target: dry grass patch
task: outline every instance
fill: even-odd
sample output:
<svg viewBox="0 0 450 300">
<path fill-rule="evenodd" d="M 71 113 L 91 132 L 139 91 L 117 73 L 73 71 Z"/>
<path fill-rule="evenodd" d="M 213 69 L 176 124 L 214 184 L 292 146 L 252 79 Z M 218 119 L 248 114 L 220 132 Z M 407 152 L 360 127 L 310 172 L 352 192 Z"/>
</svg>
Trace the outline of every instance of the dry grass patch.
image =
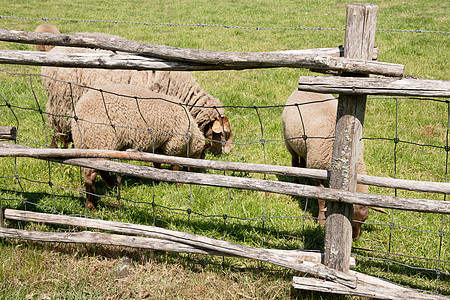
<svg viewBox="0 0 450 300">
<path fill-rule="evenodd" d="M 229 268 L 229 259 L 189 255 L 178 255 L 109 246 L 58 244 L 49 244 L 4 240 L 1 245 L 4 249 L 8 248 L 8 255 L 0 254 L 1 263 L 0 276 L 0 299 L 162 299 L 303 299 L 303 295 L 291 288 L 292 278 L 296 272 L 278 269 L 252 261 L 239 260 L 248 267 L 244 269 Z M 120 259 L 126 256 L 133 262 L 129 265 L 127 275 L 119 274 Z"/>
</svg>

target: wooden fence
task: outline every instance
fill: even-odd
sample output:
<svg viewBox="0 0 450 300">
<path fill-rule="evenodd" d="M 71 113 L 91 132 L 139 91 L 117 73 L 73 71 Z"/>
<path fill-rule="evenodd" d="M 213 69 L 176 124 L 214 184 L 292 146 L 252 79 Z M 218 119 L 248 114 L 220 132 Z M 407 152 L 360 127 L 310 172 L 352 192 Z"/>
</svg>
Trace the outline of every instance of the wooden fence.
<svg viewBox="0 0 450 300">
<path fill-rule="evenodd" d="M 449 194 L 450 184 L 422 182 L 374 177 L 356 174 L 367 94 L 450 97 L 450 82 L 405 78 L 403 65 L 373 61 L 376 21 L 378 6 L 370 4 L 350 4 L 347 8 L 347 18 L 344 57 L 339 56 L 339 49 L 316 49 L 293 51 L 250 53 L 234 53 L 187 49 L 141 43 L 117 38 L 113 39 L 65 34 L 37 33 L 0 29 L 0 40 L 14 42 L 95 48 L 118 51 L 113 54 L 56 54 L 43 52 L 0 50 L 0 63 L 70 67 L 152 70 L 222 70 L 283 67 L 306 68 L 325 73 L 335 74 L 342 77 L 300 77 L 299 90 L 339 94 L 337 123 L 331 171 L 226 162 L 220 162 L 171 157 L 145 153 L 126 153 L 114 151 L 69 149 L 36 149 L 5 142 L 0 143 L 0 157 L 31 157 L 157 180 L 263 191 L 329 200 L 328 205 L 324 254 L 315 255 L 308 252 L 256 249 L 186 233 L 180 233 L 156 227 L 27 212 L 9 209 L 3 210 L 2 218 L 78 226 L 144 236 L 140 237 L 87 232 L 79 233 L 47 233 L 0 228 L 0 236 L 5 237 L 44 241 L 122 245 L 182 252 L 243 257 L 255 259 L 294 269 L 320 278 L 294 278 L 294 287 L 332 293 L 388 299 L 445 299 L 441 296 L 424 294 L 411 290 L 350 270 L 355 261 L 351 259 L 351 222 L 353 214 L 353 204 L 358 204 L 397 209 L 450 214 L 450 202 L 422 199 L 415 199 L 356 193 L 356 182 L 403 189 Z M 265 180 L 164 170 L 103 160 L 98 158 L 114 158 L 149 161 L 221 170 L 232 170 L 311 177 L 330 180 L 330 188 L 322 188 L 298 184 Z M 15 131 L 10 128 L 1 128 L 2 137 L 13 139 Z M 374 78 L 370 74 L 379 76 Z"/>
</svg>

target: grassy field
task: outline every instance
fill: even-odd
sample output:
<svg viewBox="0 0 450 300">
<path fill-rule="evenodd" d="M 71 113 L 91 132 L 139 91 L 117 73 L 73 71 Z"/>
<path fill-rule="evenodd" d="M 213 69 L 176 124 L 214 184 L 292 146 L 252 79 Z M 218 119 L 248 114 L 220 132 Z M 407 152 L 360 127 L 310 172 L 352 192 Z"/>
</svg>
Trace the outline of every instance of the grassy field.
<svg viewBox="0 0 450 300">
<path fill-rule="evenodd" d="M 293 272 L 248 260 L 173 254 L 105 246 L 46 244 L 0 239 L 0 299 L 147 299 L 319 299 L 326 296 L 315 293 L 291 290 Z M 110 1 L 1 1 L 0 28 L 32 31 L 47 18 L 64 33 L 83 32 L 105 32 L 133 40 L 180 47 L 227 51 L 267 51 L 335 47 L 344 43 L 344 30 L 345 24 L 346 2 L 342 1 L 197 1 L 120 1 L 111 6 Z M 98 192 L 105 196 L 98 210 L 90 215 L 96 218 L 154 225 L 166 228 L 190 232 L 251 246 L 284 249 L 323 250 L 324 232 L 312 218 L 318 213 L 316 201 L 281 195 L 196 186 L 155 183 L 127 177 L 120 191 L 122 207 L 117 208 L 117 190 L 109 189 L 98 179 Z M 368 101 L 363 135 L 366 139 L 364 153 L 369 175 L 442 182 L 447 181 L 447 153 L 444 148 L 448 143 L 449 103 L 424 99 L 415 99 L 371 97 Z M 362 229 L 362 237 L 353 243 L 357 264 L 356 270 L 415 288 L 450 295 L 450 224 L 447 216 L 397 211 L 390 211 L 389 216 L 373 212 Z M 298 76 L 315 74 L 302 69 L 272 69 L 263 70 L 195 72 L 194 76 L 204 89 L 222 101 L 232 124 L 236 145 L 231 154 L 218 156 L 208 154 L 206 159 L 282 165 L 290 165 L 290 157 L 284 146 L 281 122 L 282 106 L 297 84 Z M 401 31 L 378 30 L 376 37 L 380 61 L 405 64 L 407 74 L 428 79 L 449 80 L 449 33 L 415 31 L 448 31 L 450 4 L 442 1 L 371 1 L 379 6 L 377 29 L 397 29 Z M 0 198 L 4 207 L 77 215 L 86 215 L 79 168 L 22 158 L 0 158 Z M 48 145 L 51 133 L 38 109 L 44 109 L 46 100 L 39 76 L 29 75 L 41 73 L 38 67 L 2 65 L 0 75 L 0 126 L 18 126 L 20 144 L 41 147 Z M 371 187 L 369 193 L 444 200 L 442 195 L 407 192 Z M 70 230 L 74 229 L 6 221 L 8 227 L 38 230 Z M 133 259 L 133 266 L 126 277 L 119 276 L 118 265 L 124 255 Z M 33 46 L 0 42 L 1 49 L 33 50 Z M 79 22 L 68 19 L 128 21 L 163 25 L 149 25 L 121 22 Z M 230 172 L 226 175 L 259 178 L 263 175 Z M 188 26 L 175 24 L 200 24 L 236 26 L 241 27 Z M 275 27 L 306 27 L 326 29 L 267 29 Z M 289 181 L 287 177 L 265 176 L 269 179 Z M 436 271 L 438 267 L 442 271 L 437 281 Z M 393 138 L 403 141 L 395 146 Z"/>
</svg>

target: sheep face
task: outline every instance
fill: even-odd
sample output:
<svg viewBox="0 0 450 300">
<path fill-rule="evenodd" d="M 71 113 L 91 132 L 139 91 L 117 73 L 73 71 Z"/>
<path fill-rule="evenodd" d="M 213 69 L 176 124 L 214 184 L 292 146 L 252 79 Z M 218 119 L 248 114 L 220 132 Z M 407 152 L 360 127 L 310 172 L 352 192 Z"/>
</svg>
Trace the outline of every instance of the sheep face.
<svg viewBox="0 0 450 300">
<path fill-rule="evenodd" d="M 230 122 L 226 116 L 219 116 L 218 118 L 209 124 L 205 128 L 205 132 L 204 134 L 206 139 L 210 141 L 210 145 L 208 149 L 211 148 L 215 155 L 219 155 L 223 150 L 226 154 L 230 152 L 234 146 L 233 143 L 233 135 Z"/>
</svg>

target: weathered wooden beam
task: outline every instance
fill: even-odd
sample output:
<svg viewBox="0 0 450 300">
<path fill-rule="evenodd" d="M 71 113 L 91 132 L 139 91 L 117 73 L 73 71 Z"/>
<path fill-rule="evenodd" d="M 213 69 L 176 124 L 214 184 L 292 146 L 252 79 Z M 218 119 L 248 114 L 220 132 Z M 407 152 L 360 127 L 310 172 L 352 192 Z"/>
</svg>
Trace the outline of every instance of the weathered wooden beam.
<svg viewBox="0 0 450 300">
<path fill-rule="evenodd" d="M 273 165 L 217 161 L 169 156 L 150 153 L 130 151 L 99 150 L 89 149 L 64 149 L 22 148 L 23 146 L 15 144 L 0 142 L 0 157 L 30 157 L 39 159 L 56 158 L 92 158 L 115 159 L 140 161 L 155 162 L 161 164 L 179 165 L 189 167 L 226 171 L 260 173 L 287 176 L 311 178 L 325 180 L 329 180 L 329 171 L 325 170 L 312 169 Z M 357 175 L 357 183 L 382 187 L 389 188 L 431 193 L 450 194 L 450 183 L 446 182 L 432 182 L 379 177 L 360 174 Z"/>
<path fill-rule="evenodd" d="M 404 66 L 400 65 L 360 59 L 348 59 L 323 55 L 289 53 L 283 52 L 230 52 L 190 49 L 150 44 L 118 38 L 109 38 L 83 35 L 30 32 L 0 29 L 0 40 L 13 42 L 95 48 L 132 53 L 166 60 L 190 63 L 187 65 L 196 64 L 206 65 L 203 70 L 245 69 L 256 68 L 267 68 L 282 67 L 340 71 L 400 77 L 404 75 Z M 69 62 L 70 56 L 65 57 L 65 63 L 60 56 L 56 61 L 51 57 L 53 53 L 41 53 L 36 59 L 28 53 L 19 54 L 13 51 L 1 50 L 0 55 L 0 63 L 6 63 L 40 65 L 48 65 L 66 67 L 74 67 L 73 62 Z M 111 68 L 113 63 L 106 64 L 91 59 L 89 67 L 104 67 Z M 124 63 L 116 63 L 114 68 L 130 68 Z M 112 60 L 113 54 L 108 59 L 101 55 L 96 58 Z M 88 63 L 84 57 L 84 65 L 79 67 L 87 67 Z M 125 63 L 130 61 L 124 58 Z"/>
<path fill-rule="evenodd" d="M 222 66 L 204 65 L 185 62 L 167 61 L 158 58 L 146 57 L 133 54 L 120 53 L 59 53 L 31 51 L 7 50 L 0 50 L 0 63 L 5 64 L 30 65 L 64 67 L 89 68 L 120 69 L 149 70 L 180 71 L 196 71 L 232 69 Z"/>
<path fill-rule="evenodd" d="M 294 50 L 274 51 L 269 53 L 272 53 L 288 54 L 303 55 L 311 55 L 324 56 L 343 57 L 343 53 L 344 49 L 343 46 L 340 46 L 336 48 L 327 48 L 305 49 Z M 379 59 L 378 58 L 379 48 L 374 46 L 373 53 L 371 60 L 375 61 Z"/>
<path fill-rule="evenodd" d="M 378 207 L 433 213 L 450 214 L 450 201 L 442 201 L 423 199 L 407 198 L 352 192 L 343 190 L 324 188 L 313 186 L 285 182 L 219 175 L 177 171 L 168 170 L 130 164 L 100 159 L 80 159 L 42 158 L 49 161 L 117 173 L 129 176 L 144 178 L 151 180 L 179 183 L 191 184 L 258 191 L 327 200 Z"/>
<path fill-rule="evenodd" d="M 12 140 L 16 140 L 17 134 L 17 129 L 16 127 L 6 126 L 0 126 L 0 139 Z"/>
<path fill-rule="evenodd" d="M 230 255 L 257 260 L 292 269 L 314 275 L 324 279 L 331 280 L 352 288 L 356 287 L 356 277 L 331 269 L 321 264 L 308 261 L 304 261 L 271 252 L 261 248 L 255 248 L 214 239 L 186 232 L 180 232 L 157 227 L 112 221 L 107 221 L 60 215 L 47 214 L 24 211 L 6 209 L 4 213 L 5 218 L 10 219 L 73 226 L 79 226 L 89 228 L 151 237 L 194 246 L 215 251 L 222 252 Z"/>
<path fill-rule="evenodd" d="M 356 191 L 358 165 L 366 100 L 367 96 L 363 95 L 353 96 L 339 95 L 336 124 L 336 135 L 333 147 L 330 175 L 330 188 L 351 191 Z M 331 268 L 347 273 L 349 268 L 352 240 L 353 205 L 334 201 L 327 201 L 325 240 L 325 258 L 324 263 Z M 371 4 L 348 4 L 347 9 L 346 31 L 344 49 L 344 57 L 369 60 L 373 52 L 378 6 Z"/>
<path fill-rule="evenodd" d="M 197 71 L 220 70 L 237 70 L 261 68 L 277 68 L 281 67 L 314 69 L 319 70 L 328 70 L 342 72 L 350 72 L 368 74 L 376 74 L 399 77 L 403 75 L 403 66 L 371 61 L 349 59 L 327 56 L 281 54 L 279 53 L 271 55 L 270 59 L 260 58 L 262 59 L 240 59 L 221 61 L 219 58 L 216 64 L 205 63 L 192 61 L 172 61 L 132 54 L 120 53 L 66 53 L 8 50 L 0 50 L 0 63 L 6 64 L 30 65 L 64 67 L 93 68 L 118 69 L 153 70 L 178 71 Z M 257 57 L 257 53 L 251 55 Z M 296 60 L 291 57 L 298 57 Z M 260 55 L 264 58 L 264 53 Z"/>
<path fill-rule="evenodd" d="M 180 253 L 199 254 L 219 256 L 238 257 L 221 252 L 182 243 L 152 238 L 124 235 L 120 235 L 107 233 L 86 231 L 80 232 L 47 232 L 23 230 L 8 228 L 0 228 L 0 238 L 7 238 L 44 242 L 71 243 L 94 244 L 121 246 L 135 248 L 147 249 Z M 296 250 L 265 249 L 269 252 L 278 255 L 292 258 L 293 259 L 310 261 L 317 263 L 321 263 L 323 259 L 323 253 L 317 252 L 311 252 Z M 355 267 L 355 259 L 352 257 L 351 267 Z"/>
<path fill-rule="evenodd" d="M 322 93 L 335 93 L 353 95 L 361 94 L 374 95 L 405 96 L 430 97 L 450 97 L 450 81 L 440 80 L 410 79 L 378 78 L 348 77 L 303 76 L 299 78 L 299 90 L 306 91 L 310 91 Z"/>
<path fill-rule="evenodd" d="M 421 300 L 448 300 L 448 297 L 437 295 L 423 293 L 396 285 L 381 279 L 356 272 L 350 271 L 350 273 L 355 275 L 357 279 L 357 286 L 355 289 L 344 287 L 338 284 L 314 278 L 300 277 L 293 277 L 293 287 L 298 289 L 307 290 L 311 290 L 321 292 L 360 297 L 366 297 L 370 299 L 375 299 L 408 300 L 412 299 Z"/>
</svg>

